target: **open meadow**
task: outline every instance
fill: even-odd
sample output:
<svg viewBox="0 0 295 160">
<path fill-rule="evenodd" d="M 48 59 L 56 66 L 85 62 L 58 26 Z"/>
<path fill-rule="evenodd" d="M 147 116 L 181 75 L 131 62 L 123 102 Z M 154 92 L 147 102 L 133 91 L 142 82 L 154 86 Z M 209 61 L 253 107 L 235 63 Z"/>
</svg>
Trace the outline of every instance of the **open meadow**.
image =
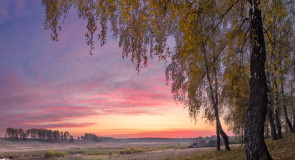
<svg viewBox="0 0 295 160">
<path fill-rule="evenodd" d="M 88 142 L 60 143 L 32 142 L 8 141 L 0 140 L 0 158 L 8 157 L 12 157 L 17 160 L 44 159 L 73 160 L 78 160 L 82 159 L 91 160 L 179 160 L 212 160 L 216 159 L 229 160 L 235 160 L 246 159 L 245 155 L 244 146 L 238 145 L 231 145 L 231 151 L 225 151 L 224 147 L 221 151 L 216 151 L 214 147 L 200 148 L 188 148 L 189 143 L 158 143 L 160 144 L 152 143 L 102 143 Z M 266 141 L 271 156 L 276 160 L 295 160 L 295 134 L 284 135 L 284 138 L 273 142 L 269 137 Z"/>
</svg>

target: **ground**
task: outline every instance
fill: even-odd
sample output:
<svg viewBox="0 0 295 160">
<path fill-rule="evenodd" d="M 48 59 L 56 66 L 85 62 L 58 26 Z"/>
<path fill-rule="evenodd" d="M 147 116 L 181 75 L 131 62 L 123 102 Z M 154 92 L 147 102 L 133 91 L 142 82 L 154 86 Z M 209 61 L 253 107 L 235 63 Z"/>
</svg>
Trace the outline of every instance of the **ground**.
<svg viewBox="0 0 295 160">
<path fill-rule="evenodd" d="M 34 142 L 16 142 L 0 140 L 0 158 L 12 156 L 16 159 L 20 160 L 39 159 L 45 159 L 45 157 L 50 157 L 47 159 L 74 160 L 86 159 L 91 160 L 135 160 L 178 160 L 176 159 L 185 160 L 212 160 L 216 159 L 223 160 L 238 160 L 245 159 L 245 155 L 244 146 L 238 145 L 231 145 L 231 151 L 226 151 L 223 149 L 220 151 L 216 151 L 215 148 L 187 148 L 188 144 L 171 143 L 159 144 L 130 144 L 98 143 L 90 142 L 86 143 L 82 142 L 68 143 L 56 143 Z M 282 139 L 273 142 L 271 138 L 265 140 L 270 153 L 274 160 L 295 160 L 295 133 L 291 134 L 285 135 Z"/>
</svg>

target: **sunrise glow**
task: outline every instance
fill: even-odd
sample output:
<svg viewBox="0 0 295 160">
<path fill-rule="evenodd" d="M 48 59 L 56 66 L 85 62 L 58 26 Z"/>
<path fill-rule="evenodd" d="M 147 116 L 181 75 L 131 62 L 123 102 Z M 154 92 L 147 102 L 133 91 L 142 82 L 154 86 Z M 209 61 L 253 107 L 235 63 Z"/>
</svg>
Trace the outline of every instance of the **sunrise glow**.
<svg viewBox="0 0 295 160">
<path fill-rule="evenodd" d="M 21 128 L 44 128 L 66 130 L 75 136 L 80 136 L 87 132 L 102 136 L 110 136 L 119 138 L 138 137 L 194 137 L 215 135 L 215 126 L 206 123 L 201 114 L 197 121 L 190 119 L 187 108 L 180 104 L 176 104 L 172 97 L 170 84 L 166 85 L 165 76 L 165 62 L 156 60 L 148 61 L 148 66 L 137 72 L 133 63 L 128 60 L 123 60 L 121 54 L 122 50 L 118 47 L 117 41 L 109 34 L 107 44 L 103 47 L 96 45 L 93 55 L 89 55 L 89 47 L 85 42 L 86 22 L 78 18 L 75 11 L 70 12 L 64 24 L 63 29 L 59 37 L 59 42 L 50 41 L 50 31 L 44 30 L 44 9 L 39 1 L 29 1 L 15 0 L 13 1 L 5 1 L 0 7 L 0 118 L 0 136 L 4 136 L 6 127 Z M 228 131 L 227 127 L 223 124 L 224 130 Z"/>
</svg>

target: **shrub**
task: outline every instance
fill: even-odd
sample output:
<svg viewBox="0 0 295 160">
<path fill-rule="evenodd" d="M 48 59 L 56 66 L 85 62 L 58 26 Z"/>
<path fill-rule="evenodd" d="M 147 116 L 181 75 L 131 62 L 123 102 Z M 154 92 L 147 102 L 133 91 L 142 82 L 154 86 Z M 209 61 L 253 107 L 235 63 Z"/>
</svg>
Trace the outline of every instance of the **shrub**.
<svg viewBox="0 0 295 160">
<path fill-rule="evenodd" d="M 49 158 L 54 156 L 54 155 L 53 151 L 50 150 L 48 151 L 44 154 L 44 157 Z"/>
<path fill-rule="evenodd" d="M 45 159 L 46 158 L 55 157 L 63 157 L 68 155 L 68 153 L 66 152 L 57 152 L 50 150 L 48 151 L 44 154 Z"/>
<path fill-rule="evenodd" d="M 126 149 L 122 151 L 120 151 L 120 154 L 133 154 L 142 153 L 145 151 L 141 149 L 128 148 L 130 149 Z"/>
<path fill-rule="evenodd" d="M 125 150 L 125 154 L 131 154 L 133 152 L 130 150 Z"/>
</svg>

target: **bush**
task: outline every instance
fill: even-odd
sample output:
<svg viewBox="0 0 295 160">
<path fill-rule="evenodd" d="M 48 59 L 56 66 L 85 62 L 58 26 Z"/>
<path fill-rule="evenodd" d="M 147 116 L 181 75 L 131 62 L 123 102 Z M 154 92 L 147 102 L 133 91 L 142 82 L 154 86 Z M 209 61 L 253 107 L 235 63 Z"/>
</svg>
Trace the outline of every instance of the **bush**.
<svg viewBox="0 0 295 160">
<path fill-rule="evenodd" d="M 131 154 L 133 152 L 131 150 L 127 150 L 126 149 L 125 154 Z"/>
<path fill-rule="evenodd" d="M 138 149 L 130 148 L 122 151 L 120 151 L 120 154 L 135 154 L 142 153 L 145 152 L 141 149 Z"/>
<path fill-rule="evenodd" d="M 44 154 L 45 159 L 46 158 L 55 157 L 61 157 L 68 156 L 68 153 L 64 152 L 57 152 L 50 150 L 48 151 Z"/>
</svg>

